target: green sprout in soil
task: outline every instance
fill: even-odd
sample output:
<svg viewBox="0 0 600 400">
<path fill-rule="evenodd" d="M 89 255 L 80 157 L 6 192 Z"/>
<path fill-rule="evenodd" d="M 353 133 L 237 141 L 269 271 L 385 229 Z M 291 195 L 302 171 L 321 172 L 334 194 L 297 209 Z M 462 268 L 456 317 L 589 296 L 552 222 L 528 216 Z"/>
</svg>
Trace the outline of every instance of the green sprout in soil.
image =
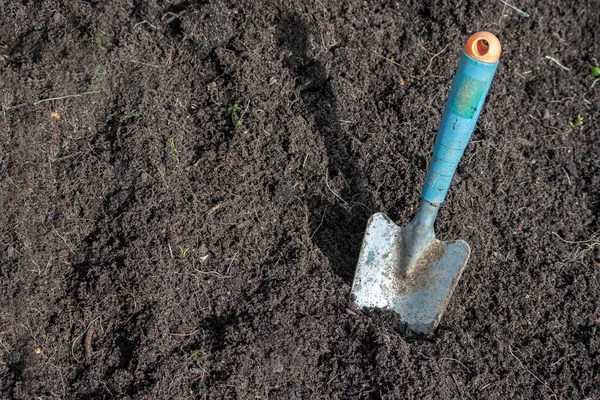
<svg viewBox="0 0 600 400">
<path fill-rule="evenodd" d="M 90 235 L 94 229 L 95 225 L 93 222 L 87 224 L 84 229 L 84 234 L 86 237 Z"/>
<path fill-rule="evenodd" d="M 569 123 L 572 128 L 579 127 L 583 125 L 583 117 L 579 114 L 578 113 L 576 121 L 570 121 Z"/>
<path fill-rule="evenodd" d="M 101 31 L 99 31 L 96 36 L 96 43 L 99 48 L 100 49 L 105 51 L 106 49 L 103 44 L 103 41 L 105 36 L 105 32 Z"/>
<path fill-rule="evenodd" d="M 202 362 L 201 358 L 203 353 L 202 350 L 198 349 L 193 349 L 191 352 L 191 357 L 193 362 L 194 370 L 193 368 L 194 373 L 198 373 L 202 372 L 202 367 L 201 369 Z"/>
<path fill-rule="evenodd" d="M 227 326 L 226 329 L 227 332 L 233 341 L 236 342 L 240 339 L 239 338 L 238 334 L 233 327 L 234 326 Z"/>
<path fill-rule="evenodd" d="M 180 245 L 176 246 L 178 247 L 180 251 L 179 256 L 180 259 L 184 259 L 186 256 L 189 250 L 189 248 Z"/>
<path fill-rule="evenodd" d="M 192 358 L 198 358 L 202 356 L 202 351 L 199 349 L 193 349 L 191 353 Z"/>
<path fill-rule="evenodd" d="M 587 74 L 588 72 L 592 77 L 597 78 L 595 77 L 600 77 L 600 67 L 593 66 L 589 66 L 586 70 Z"/>
<path fill-rule="evenodd" d="M 60 76 L 57 76 L 54 81 L 52 85 L 52 89 L 56 89 L 60 87 L 60 80 L 61 82 Z"/>
<path fill-rule="evenodd" d="M 227 108 L 227 112 L 230 117 L 233 124 L 235 128 L 242 126 L 243 124 L 243 120 L 241 119 L 237 119 L 235 114 L 236 112 L 241 110 L 241 107 L 237 103 Z"/>
<path fill-rule="evenodd" d="M 96 65 L 96 66 L 92 72 L 91 76 L 90 83 L 89 91 L 98 91 L 102 86 L 102 84 L 107 75 L 107 72 L 100 65 Z"/>
<path fill-rule="evenodd" d="M 170 137 L 167 141 L 170 151 L 170 157 L 177 161 L 179 160 L 178 157 L 179 152 L 175 145 L 174 141 L 174 137 Z"/>
<path fill-rule="evenodd" d="M 142 113 L 138 111 L 134 111 L 132 112 L 127 114 L 121 113 L 119 113 L 116 115 L 118 119 L 122 120 L 126 120 L 128 119 L 137 117 L 142 115 Z"/>
<path fill-rule="evenodd" d="M 292 135 L 290 135 L 288 139 L 289 143 L 288 144 L 288 152 L 289 154 L 293 154 L 296 152 L 295 137 Z"/>
</svg>

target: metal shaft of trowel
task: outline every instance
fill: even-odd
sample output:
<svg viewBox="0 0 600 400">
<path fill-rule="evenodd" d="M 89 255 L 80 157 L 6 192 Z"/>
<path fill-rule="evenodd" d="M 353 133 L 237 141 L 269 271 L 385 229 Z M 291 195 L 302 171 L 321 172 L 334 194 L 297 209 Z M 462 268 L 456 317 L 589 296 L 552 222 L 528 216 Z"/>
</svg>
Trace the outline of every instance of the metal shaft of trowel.
<svg viewBox="0 0 600 400">
<path fill-rule="evenodd" d="M 433 204 L 422 198 L 418 211 L 409 224 L 405 227 L 402 244 L 402 256 L 401 263 L 404 267 L 403 274 L 406 276 L 410 275 L 415 269 L 421 257 L 430 247 L 435 240 L 434 223 L 440 206 L 437 204 Z"/>
<path fill-rule="evenodd" d="M 437 207 L 443 202 L 458 164 L 469 141 L 482 108 L 497 67 L 500 48 L 498 40 L 486 31 L 472 36 L 463 51 L 448 98 L 437 135 L 435 146 L 422 192 L 422 198 L 432 206 Z M 422 204 L 416 218 L 423 218 L 418 214 L 425 213 L 430 214 L 430 207 Z M 490 46 L 491 40 L 497 42 L 497 46 Z"/>
</svg>

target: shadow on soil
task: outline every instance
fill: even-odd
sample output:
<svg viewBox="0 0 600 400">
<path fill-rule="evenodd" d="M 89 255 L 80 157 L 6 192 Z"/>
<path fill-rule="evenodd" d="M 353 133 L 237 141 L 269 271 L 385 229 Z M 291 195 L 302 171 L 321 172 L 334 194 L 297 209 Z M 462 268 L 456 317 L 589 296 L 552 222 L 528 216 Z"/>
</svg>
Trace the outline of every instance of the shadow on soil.
<svg viewBox="0 0 600 400">
<path fill-rule="evenodd" d="M 313 127 L 322 138 L 326 147 L 328 163 L 324 185 L 307 194 L 305 201 L 309 210 L 309 224 L 313 242 L 317 244 L 329 261 L 332 270 L 348 284 L 352 282 L 364 230 L 372 209 L 370 196 L 363 190 L 364 178 L 362 169 L 357 166 L 358 157 L 351 149 L 349 136 L 340 125 L 338 111 L 338 103 L 325 66 L 315 58 L 314 49 L 310 41 L 311 32 L 305 21 L 294 12 L 283 12 L 278 25 L 278 45 L 289 54 L 284 61 L 286 67 L 291 70 L 296 78 L 296 87 L 300 93 L 300 112 L 307 121 L 311 121 Z M 331 190 L 340 200 L 332 203 L 325 198 L 324 193 Z M 327 187 L 334 181 L 345 188 L 337 193 Z"/>
</svg>

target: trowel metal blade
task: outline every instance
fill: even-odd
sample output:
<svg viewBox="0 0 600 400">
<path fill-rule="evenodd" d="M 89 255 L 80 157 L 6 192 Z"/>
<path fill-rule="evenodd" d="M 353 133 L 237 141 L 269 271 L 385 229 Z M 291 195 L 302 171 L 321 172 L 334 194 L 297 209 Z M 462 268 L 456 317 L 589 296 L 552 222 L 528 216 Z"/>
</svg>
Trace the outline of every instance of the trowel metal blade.
<svg viewBox="0 0 600 400">
<path fill-rule="evenodd" d="M 414 271 L 406 275 L 406 268 L 401 264 L 402 256 L 402 228 L 393 223 L 385 214 L 377 213 L 370 218 L 363 241 L 352 289 L 358 307 L 370 307 L 393 310 L 398 313 L 411 330 L 422 333 L 429 333 L 436 327 L 468 260 L 470 253 L 469 245 L 462 240 L 447 242 L 436 240 L 418 262 Z"/>
</svg>

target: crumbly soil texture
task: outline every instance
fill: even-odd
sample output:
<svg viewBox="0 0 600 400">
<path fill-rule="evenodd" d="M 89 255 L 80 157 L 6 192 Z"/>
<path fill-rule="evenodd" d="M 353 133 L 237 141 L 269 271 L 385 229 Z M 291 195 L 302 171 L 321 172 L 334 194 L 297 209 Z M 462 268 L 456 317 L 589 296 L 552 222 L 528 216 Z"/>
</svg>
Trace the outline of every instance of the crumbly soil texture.
<svg viewBox="0 0 600 400">
<path fill-rule="evenodd" d="M 596 1 L 459 1 L 121 0 L 107 1 L 0 0 L 0 398 L 9 399 L 600 399 L 600 107 L 600 86 L 589 67 L 600 65 L 600 3 Z M 503 54 L 485 106 L 436 223 L 439 239 L 468 241 L 472 255 L 436 332 L 424 337 L 407 332 L 394 312 L 356 309 L 349 291 L 369 215 L 381 211 L 402 226 L 415 214 L 436 132 L 464 42 L 480 29 L 496 33 L 503 45 Z"/>
</svg>

